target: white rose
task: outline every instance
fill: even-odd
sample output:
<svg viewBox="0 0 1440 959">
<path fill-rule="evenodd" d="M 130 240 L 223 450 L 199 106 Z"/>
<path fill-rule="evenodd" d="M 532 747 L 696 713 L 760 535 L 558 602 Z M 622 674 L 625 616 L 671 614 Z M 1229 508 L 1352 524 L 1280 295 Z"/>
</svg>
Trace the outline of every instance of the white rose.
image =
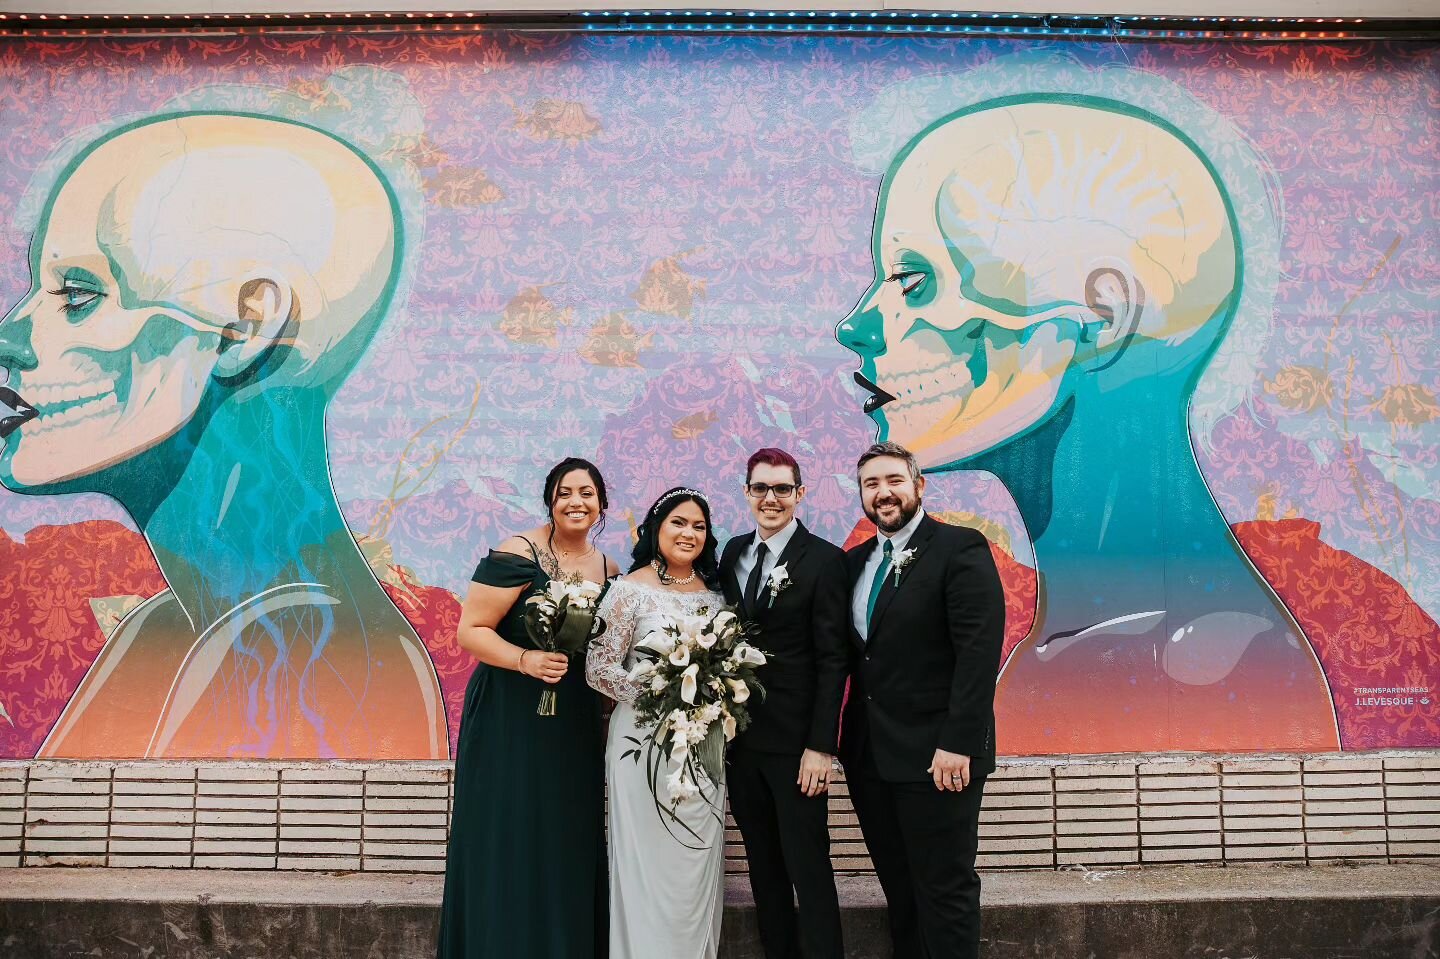
<svg viewBox="0 0 1440 959">
<path fill-rule="evenodd" d="M 626 676 L 628 681 L 637 683 L 647 676 L 657 668 L 655 663 L 649 660 L 645 660 L 636 663 Z"/>
<path fill-rule="evenodd" d="M 667 684 L 667 681 L 664 675 L 658 673 L 651 679 L 650 686 L 650 691 L 657 694 L 663 692 Z"/>
</svg>

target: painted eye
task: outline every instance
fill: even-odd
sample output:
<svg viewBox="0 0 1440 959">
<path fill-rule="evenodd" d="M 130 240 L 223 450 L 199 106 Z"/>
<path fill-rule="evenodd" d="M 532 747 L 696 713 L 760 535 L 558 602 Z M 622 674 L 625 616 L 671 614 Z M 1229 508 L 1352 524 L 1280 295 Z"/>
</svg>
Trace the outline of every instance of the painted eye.
<svg viewBox="0 0 1440 959">
<path fill-rule="evenodd" d="M 923 272 L 913 272 L 901 274 L 901 288 L 903 295 L 908 297 L 918 291 L 924 283 L 927 277 Z"/>
<path fill-rule="evenodd" d="M 921 289 L 929 275 L 924 271 L 907 270 L 897 272 L 887 279 L 899 283 L 902 294 L 908 298 Z"/>
<path fill-rule="evenodd" d="M 104 298 L 105 294 L 91 288 L 72 284 L 67 282 L 60 289 L 51 292 L 62 299 L 61 310 L 71 316 L 89 311 Z"/>
</svg>

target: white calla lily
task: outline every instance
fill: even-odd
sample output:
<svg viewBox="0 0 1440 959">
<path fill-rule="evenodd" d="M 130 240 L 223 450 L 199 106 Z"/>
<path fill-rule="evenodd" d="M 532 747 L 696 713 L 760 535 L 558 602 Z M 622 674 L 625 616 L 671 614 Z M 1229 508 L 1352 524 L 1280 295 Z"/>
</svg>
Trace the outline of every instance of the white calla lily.
<svg viewBox="0 0 1440 959">
<path fill-rule="evenodd" d="M 690 663 L 690 655 L 688 646 L 679 643 L 668 655 L 669 662 L 676 666 L 685 666 Z"/>
<path fill-rule="evenodd" d="M 748 685 L 744 682 L 734 678 L 725 680 L 730 689 L 732 701 L 739 704 L 746 702 L 750 697 L 750 691 Z"/>
<path fill-rule="evenodd" d="M 682 674 L 681 681 L 681 697 L 684 702 L 694 704 L 697 692 L 697 682 L 699 667 L 699 663 L 691 663 Z"/>
<path fill-rule="evenodd" d="M 734 658 L 740 663 L 754 665 L 764 665 L 767 661 L 765 655 L 759 650 L 746 643 L 739 643 L 734 650 Z"/>
<path fill-rule="evenodd" d="M 665 632 L 657 630 L 636 644 L 636 648 L 642 648 L 652 650 L 662 655 L 667 655 L 675 648 L 676 639 Z"/>
</svg>

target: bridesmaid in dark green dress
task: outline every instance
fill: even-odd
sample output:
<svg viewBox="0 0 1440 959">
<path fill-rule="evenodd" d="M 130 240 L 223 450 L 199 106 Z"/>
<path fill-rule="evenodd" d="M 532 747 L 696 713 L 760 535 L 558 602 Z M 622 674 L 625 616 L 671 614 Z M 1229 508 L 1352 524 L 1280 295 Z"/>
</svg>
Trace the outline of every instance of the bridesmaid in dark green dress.
<svg viewBox="0 0 1440 959">
<path fill-rule="evenodd" d="M 554 467 L 544 483 L 550 523 L 505 541 L 478 565 L 461 614 L 458 642 L 480 660 L 466 690 L 455 768 L 455 793 L 438 948 L 439 959 L 605 959 L 608 942 L 607 866 L 604 845 L 604 740 L 599 696 L 585 682 L 583 663 L 571 664 L 564 655 L 539 651 L 528 638 L 521 615 L 525 598 L 557 576 L 577 576 L 599 583 L 619 573 L 615 563 L 596 549 L 589 537 L 608 504 L 604 481 L 595 465 L 572 457 Z M 557 692 L 556 716 L 536 715 L 546 683 Z"/>
</svg>

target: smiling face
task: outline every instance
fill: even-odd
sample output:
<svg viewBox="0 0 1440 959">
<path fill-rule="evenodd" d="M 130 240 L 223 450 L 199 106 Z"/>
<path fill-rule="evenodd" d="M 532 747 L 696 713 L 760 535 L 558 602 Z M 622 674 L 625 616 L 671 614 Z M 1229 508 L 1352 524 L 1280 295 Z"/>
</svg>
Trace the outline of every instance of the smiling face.
<svg viewBox="0 0 1440 959">
<path fill-rule="evenodd" d="M 956 465 L 1025 434 L 1075 394 L 1077 379 L 1093 372 L 1118 380 L 1194 360 L 1211 339 L 1192 336 L 1207 325 L 1222 327 L 1236 274 L 1236 253 L 1226 208 L 1209 168 L 1170 132 L 1134 116 L 1071 104 L 1036 102 L 977 110 L 939 123 L 913 141 L 894 163 L 881 190 L 873 244 L 877 278 L 855 309 L 837 328 L 837 338 L 862 358 L 855 380 L 871 394 L 864 410 L 876 420 L 879 437 L 913 449 L 925 469 Z M 1138 338 L 1169 347 L 1193 341 L 1172 358 L 1115 364 Z"/>
<path fill-rule="evenodd" d="M 103 477 L 112 467 L 167 442 L 195 418 L 207 393 L 246 398 L 278 384 L 326 388 L 352 367 L 387 304 L 396 262 L 396 210 L 388 189 L 362 157 L 331 136 L 294 124 L 262 118 L 218 114 L 156 118 L 112 134 L 82 154 L 53 191 L 31 249 L 32 291 L 0 321 L 0 366 L 8 370 L 7 392 L 0 396 L 0 483 L 22 492 L 116 491 Z M 38 415 L 9 415 L 20 406 L 32 407 Z"/>
<path fill-rule="evenodd" d="M 173 305 L 136 303 L 137 296 L 117 262 L 115 249 L 104 246 L 106 203 L 114 188 L 113 157 L 95 156 L 67 182 L 54 201 L 31 254 L 35 288 L 0 324 L 0 361 L 11 368 L 9 385 L 38 415 L 8 432 L 0 459 L 0 480 L 10 489 L 40 492 L 129 459 L 174 435 L 195 414 L 215 366 L 221 341 L 219 331 Z"/>
<path fill-rule="evenodd" d="M 914 517 L 920 508 L 925 482 L 923 477 L 911 477 L 909 466 L 903 459 L 891 456 L 878 456 L 866 461 L 860 468 L 858 477 L 863 512 L 883 533 L 892 534 L 904 528 Z"/>
<path fill-rule="evenodd" d="M 788 466 L 757 463 L 752 470 L 746 486 L 747 501 L 758 528 L 764 537 L 784 529 L 793 519 L 796 507 L 805 495 L 805 487 L 797 485 L 794 470 Z M 763 496 L 756 496 L 756 489 L 766 487 Z M 776 490 L 784 490 L 787 495 L 781 496 Z"/>
<path fill-rule="evenodd" d="M 551 517 L 554 529 L 558 532 L 580 536 L 587 535 L 600 518 L 601 508 L 598 490 L 588 471 L 578 468 L 563 474 L 557 483 L 551 508 Z"/>
<path fill-rule="evenodd" d="M 657 535 L 659 553 L 672 573 L 679 570 L 688 570 L 700 557 L 708 535 L 708 526 L 700 506 L 692 500 L 685 500 L 673 508 L 660 523 Z"/>
</svg>

